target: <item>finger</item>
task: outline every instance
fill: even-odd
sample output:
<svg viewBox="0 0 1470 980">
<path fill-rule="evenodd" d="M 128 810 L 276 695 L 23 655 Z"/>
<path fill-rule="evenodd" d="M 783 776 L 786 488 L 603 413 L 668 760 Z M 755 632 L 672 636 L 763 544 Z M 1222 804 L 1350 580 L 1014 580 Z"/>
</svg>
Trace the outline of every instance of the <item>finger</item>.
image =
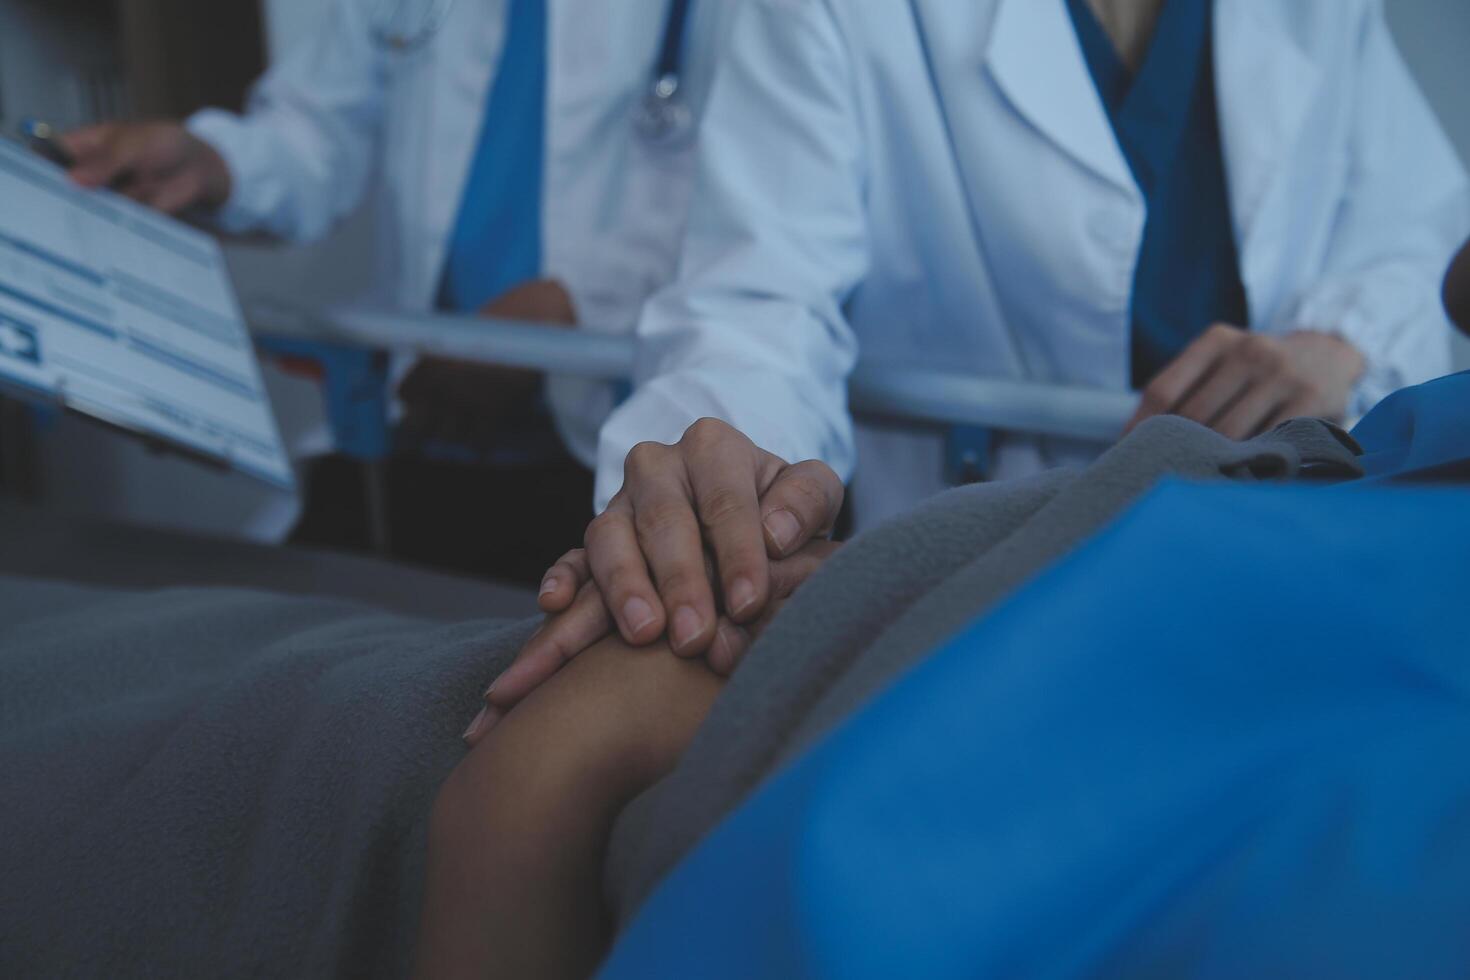
<svg viewBox="0 0 1470 980">
<path fill-rule="evenodd" d="M 1279 378 L 1272 377 L 1258 381 L 1230 408 L 1214 427 L 1217 431 L 1231 439 L 1240 440 L 1250 438 L 1265 430 L 1267 422 L 1274 417 L 1291 401 L 1296 392 Z"/>
<path fill-rule="evenodd" d="M 772 597 L 760 617 L 752 623 L 741 626 L 722 616 L 718 624 L 716 638 L 706 656 L 707 663 L 715 672 L 723 676 L 729 676 L 743 659 L 747 651 L 784 606 L 785 602 L 840 546 L 839 542 L 818 541 L 812 543 L 790 558 L 778 560 L 771 563 L 771 579 Z"/>
<path fill-rule="evenodd" d="M 593 577 L 616 621 L 622 637 L 632 645 L 645 645 L 664 634 L 666 619 L 658 595 L 649 576 L 648 569 L 634 524 L 632 507 L 625 492 L 620 492 L 602 515 L 594 519 L 587 529 L 585 540 L 587 557 Z"/>
<path fill-rule="evenodd" d="M 133 179 L 130 175 L 121 178 L 110 187 L 114 192 L 148 207 L 150 197 L 156 193 L 162 186 L 162 182 L 155 180 L 147 180 Z"/>
<path fill-rule="evenodd" d="M 840 548 L 840 543 L 828 541 L 816 541 L 808 545 L 795 555 L 771 563 L 771 587 L 773 600 L 789 598 L 813 574 L 822 567 L 829 556 Z"/>
<path fill-rule="evenodd" d="M 116 124 L 104 123 L 79 128 L 59 136 L 58 140 L 73 160 L 80 163 L 100 150 L 113 136 L 117 128 Z"/>
<path fill-rule="evenodd" d="M 590 584 L 579 593 L 577 601 L 565 612 L 550 620 L 529 639 L 510 667 L 494 680 L 483 696 L 484 707 L 463 736 L 471 745 L 475 744 L 512 708 L 580 653 L 607 636 L 612 626 L 600 593 Z"/>
<path fill-rule="evenodd" d="M 107 187 L 119 183 L 135 167 L 140 151 L 137 141 L 129 138 L 125 130 L 118 128 L 87 157 L 76 164 L 69 173 L 73 181 L 84 187 L 91 188 Z"/>
<path fill-rule="evenodd" d="M 748 630 L 724 617 L 720 617 L 715 637 L 706 656 L 706 662 L 712 671 L 722 676 L 728 677 L 738 665 L 753 642 L 753 638 Z"/>
<path fill-rule="evenodd" d="M 690 429 L 680 446 L 688 445 L 688 475 L 704 537 L 714 555 L 726 612 L 737 624 L 757 617 L 769 598 L 769 569 L 758 493 L 759 463 L 742 435 L 739 444 L 748 451 L 732 451 L 731 429 L 724 424 L 698 424 Z"/>
<path fill-rule="evenodd" d="M 561 612 L 571 604 L 585 583 L 592 580 L 591 570 L 584 549 L 578 548 L 568 552 L 555 562 L 543 577 L 539 589 L 538 604 L 542 611 L 549 613 Z"/>
<path fill-rule="evenodd" d="M 1159 374 L 1144 390 L 1137 410 L 1125 429 L 1125 433 L 1147 418 L 1172 412 L 1214 368 L 1218 359 L 1238 340 L 1239 330 L 1223 325 L 1216 325 L 1205 332 Z"/>
<path fill-rule="evenodd" d="M 185 168 L 174 176 L 157 183 L 138 199 L 156 210 L 169 215 L 177 215 L 192 206 L 201 198 L 203 189 L 201 180 L 197 172 Z"/>
<path fill-rule="evenodd" d="M 1243 359 L 1226 354 L 1218 361 L 1214 370 L 1198 384 L 1194 390 L 1175 410 L 1175 414 L 1207 426 L 1216 423 L 1252 385 L 1258 375 L 1252 364 Z"/>
<path fill-rule="evenodd" d="M 830 467 L 818 460 L 811 460 L 785 467 L 761 497 L 762 526 L 768 555 L 773 558 L 791 555 L 812 540 L 829 535 L 839 516 L 845 493 L 842 482 Z"/>
<path fill-rule="evenodd" d="M 667 621 L 669 643 L 676 655 L 691 656 L 703 653 L 714 638 L 716 619 L 715 598 L 705 571 L 704 540 L 688 476 L 698 462 L 687 464 L 678 448 L 645 443 L 629 454 L 627 484 L 632 502 L 637 538 Z"/>
</svg>

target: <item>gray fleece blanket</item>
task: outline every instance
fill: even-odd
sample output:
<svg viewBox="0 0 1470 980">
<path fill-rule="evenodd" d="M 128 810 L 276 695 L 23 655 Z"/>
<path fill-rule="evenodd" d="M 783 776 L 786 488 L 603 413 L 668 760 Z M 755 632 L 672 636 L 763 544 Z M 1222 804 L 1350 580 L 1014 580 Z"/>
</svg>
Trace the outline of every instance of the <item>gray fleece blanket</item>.
<svg viewBox="0 0 1470 980">
<path fill-rule="evenodd" d="M 975 485 L 944 493 L 904 517 L 873 530 L 839 552 L 783 608 L 730 681 L 675 771 L 625 810 L 612 837 L 605 882 L 621 923 L 628 922 L 655 885 L 696 842 L 781 763 L 804 750 L 904 670 L 1107 522 L 1166 475 L 1201 480 L 1351 479 L 1361 475 L 1355 442 L 1337 427 L 1314 420 L 1295 420 L 1249 442 L 1237 443 L 1178 417 L 1160 417 L 1143 424 L 1084 471 L 1055 470 L 1027 480 Z"/>
<path fill-rule="evenodd" d="M 472 623 L 445 627 L 343 604 L 227 589 L 124 593 L 0 577 L 0 871 L 0 976 L 395 976 L 407 970 L 416 928 L 427 818 L 434 791 L 463 753 L 458 736 L 487 680 L 506 665 L 535 623 Z M 1296 423 L 1252 443 L 1236 445 L 1177 419 L 1148 423 L 1088 470 L 956 491 L 848 546 L 792 600 L 748 656 L 677 770 L 628 809 L 616 828 L 608 865 L 608 891 L 625 920 L 675 861 L 760 781 L 942 639 L 1103 523 L 1163 474 L 1212 479 L 1286 478 L 1308 471 L 1343 479 L 1357 472 L 1347 437 L 1319 423 Z"/>
<path fill-rule="evenodd" d="M 405 975 L 416 929 L 427 818 L 435 789 L 464 753 L 459 736 L 488 678 L 505 666 L 533 624 L 473 623 L 449 627 L 379 613 L 353 604 L 226 589 L 124 593 L 0 577 L 0 875 L 0 977 L 364 977 Z"/>
</svg>

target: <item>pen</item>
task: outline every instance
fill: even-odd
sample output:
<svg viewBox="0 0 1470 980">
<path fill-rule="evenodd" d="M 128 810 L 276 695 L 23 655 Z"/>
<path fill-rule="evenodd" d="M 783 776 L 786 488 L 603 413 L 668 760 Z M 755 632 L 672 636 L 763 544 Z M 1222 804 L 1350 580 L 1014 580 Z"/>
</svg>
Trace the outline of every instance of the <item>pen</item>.
<svg viewBox="0 0 1470 980">
<path fill-rule="evenodd" d="M 25 119 L 20 126 L 20 131 L 32 151 L 58 165 L 69 170 L 76 163 L 73 157 L 62 144 L 54 127 L 44 121 L 33 119 Z"/>
</svg>

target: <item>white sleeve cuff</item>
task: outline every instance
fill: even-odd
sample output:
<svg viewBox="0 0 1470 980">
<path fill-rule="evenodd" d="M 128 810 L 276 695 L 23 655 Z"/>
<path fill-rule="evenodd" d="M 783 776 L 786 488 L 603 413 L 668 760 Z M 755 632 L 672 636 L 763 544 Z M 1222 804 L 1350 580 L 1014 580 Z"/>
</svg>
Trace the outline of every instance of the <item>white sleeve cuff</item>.
<svg viewBox="0 0 1470 980">
<path fill-rule="evenodd" d="M 852 429 L 843 398 L 831 419 L 796 394 L 759 378 L 731 378 L 726 372 L 714 377 L 700 377 L 700 371 L 658 378 L 646 384 L 614 412 L 603 427 L 599 442 L 594 505 L 600 514 L 623 485 L 626 454 L 642 441 L 676 444 L 690 425 L 702 418 L 719 418 L 740 430 L 760 448 L 790 463 L 818 458 L 832 467 L 844 481 L 850 478 L 856 460 Z M 741 404 L 733 404 L 732 392 L 758 393 L 764 390 L 764 399 L 741 398 Z"/>
<path fill-rule="evenodd" d="M 268 220 L 271 175 L 268 163 L 263 166 L 263 158 L 268 156 L 262 144 L 262 135 L 249 119 L 227 111 L 216 109 L 205 109 L 196 113 L 186 121 L 185 128 L 193 135 L 213 147 L 225 161 L 231 177 L 231 193 L 229 199 L 209 216 L 216 229 L 229 234 L 239 234 L 259 229 Z"/>
<path fill-rule="evenodd" d="M 1335 284 L 1308 298 L 1297 312 L 1287 330 L 1309 330 L 1336 336 L 1355 346 L 1365 359 L 1365 369 L 1350 398 L 1346 414 L 1348 422 L 1361 418 L 1386 396 L 1404 387 L 1425 382 L 1450 371 L 1450 328 L 1433 290 L 1409 270 L 1393 269 L 1352 282 Z"/>
</svg>

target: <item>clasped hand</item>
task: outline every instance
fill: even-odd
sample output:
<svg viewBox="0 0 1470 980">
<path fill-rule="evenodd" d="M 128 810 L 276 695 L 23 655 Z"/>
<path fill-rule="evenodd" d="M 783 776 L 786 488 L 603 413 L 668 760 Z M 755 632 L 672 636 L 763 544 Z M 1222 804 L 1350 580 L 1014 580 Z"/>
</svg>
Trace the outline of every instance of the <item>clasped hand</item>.
<svg viewBox="0 0 1470 980">
<path fill-rule="evenodd" d="M 840 511 L 845 489 L 836 474 L 820 461 L 787 464 L 722 421 L 707 418 L 692 425 L 677 444 L 640 443 L 627 457 L 624 488 L 588 528 L 584 548 L 569 552 L 546 573 L 538 602 L 548 618 L 507 670 L 486 690 L 484 707 L 464 736 L 475 744 L 504 714 L 573 657 L 616 630 L 630 646 L 645 646 L 665 637 L 676 656 L 704 656 L 713 671 L 727 676 L 781 604 L 837 547 L 827 539 Z"/>
<path fill-rule="evenodd" d="M 1147 386 L 1129 429 L 1153 415 L 1174 414 L 1189 418 L 1236 440 L 1250 438 L 1290 418 L 1310 416 L 1342 421 L 1353 387 L 1366 366 L 1361 352 L 1335 335 L 1311 331 L 1301 331 L 1275 336 L 1217 323 L 1190 345 Z"/>
</svg>

